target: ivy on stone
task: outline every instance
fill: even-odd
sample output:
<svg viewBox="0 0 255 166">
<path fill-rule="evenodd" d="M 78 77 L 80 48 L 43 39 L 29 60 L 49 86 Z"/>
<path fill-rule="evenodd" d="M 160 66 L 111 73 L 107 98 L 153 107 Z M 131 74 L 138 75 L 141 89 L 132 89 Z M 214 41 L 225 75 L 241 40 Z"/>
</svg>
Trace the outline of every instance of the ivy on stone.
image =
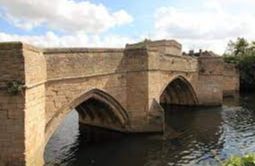
<svg viewBox="0 0 255 166">
<path fill-rule="evenodd" d="M 17 95 L 22 92 L 23 87 L 23 83 L 20 81 L 14 80 L 7 83 L 7 92 L 12 95 Z"/>
</svg>

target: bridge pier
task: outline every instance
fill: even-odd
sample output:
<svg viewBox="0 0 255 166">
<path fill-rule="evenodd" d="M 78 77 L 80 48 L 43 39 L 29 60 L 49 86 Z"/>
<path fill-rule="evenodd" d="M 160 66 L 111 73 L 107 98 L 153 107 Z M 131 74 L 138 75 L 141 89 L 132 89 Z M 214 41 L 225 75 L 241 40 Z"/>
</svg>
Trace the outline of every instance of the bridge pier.
<svg viewBox="0 0 255 166">
<path fill-rule="evenodd" d="M 1 43 L 0 46 L 0 89 L 0 147 L 1 151 L 0 156 L 0 165 L 6 165 L 19 166 L 26 165 L 30 166 L 39 165 L 43 165 L 44 138 L 45 120 L 45 86 L 44 84 L 46 80 L 46 62 L 43 55 L 35 48 L 19 43 Z"/>
</svg>

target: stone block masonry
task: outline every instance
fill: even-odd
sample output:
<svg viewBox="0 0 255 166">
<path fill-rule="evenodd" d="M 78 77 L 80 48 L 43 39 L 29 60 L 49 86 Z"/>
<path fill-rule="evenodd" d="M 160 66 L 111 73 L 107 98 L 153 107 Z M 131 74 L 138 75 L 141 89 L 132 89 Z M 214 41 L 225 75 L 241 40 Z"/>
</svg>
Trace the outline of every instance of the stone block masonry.
<svg viewBox="0 0 255 166">
<path fill-rule="evenodd" d="M 182 55 L 181 44 L 173 40 L 163 40 L 159 41 L 149 41 L 133 44 L 128 44 L 124 49 L 84 48 L 37 48 L 20 42 L 6 43 L 0 43 L 0 150 L 0 165 L 25 166 L 40 166 L 44 164 L 43 157 L 44 150 L 46 143 L 68 113 L 76 109 L 79 114 L 80 123 L 128 133 L 141 132 L 162 132 L 164 128 L 164 111 L 161 104 L 169 104 L 193 106 L 198 105 L 221 105 L 224 94 L 239 90 L 239 75 L 237 69 L 224 63 L 221 57 L 214 56 L 192 57 Z"/>
</svg>

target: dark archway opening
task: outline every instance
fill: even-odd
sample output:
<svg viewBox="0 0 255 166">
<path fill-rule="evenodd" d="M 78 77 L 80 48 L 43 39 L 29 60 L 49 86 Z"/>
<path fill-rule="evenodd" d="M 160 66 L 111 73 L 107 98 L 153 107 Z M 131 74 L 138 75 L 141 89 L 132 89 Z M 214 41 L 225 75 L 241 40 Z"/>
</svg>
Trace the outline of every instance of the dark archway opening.
<svg viewBox="0 0 255 166">
<path fill-rule="evenodd" d="M 117 139 L 123 136 L 125 134 L 121 131 L 125 128 L 125 124 L 123 124 L 121 119 L 114 109 L 111 106 L 104 102 L 92 97 L 82 103 L 75 108 L 79 115 L 79 120 L 80 144 L 85 145 L 85 147 L 88 142 L 92 143 L 112 140 Z"/>
<path fill-rule="evenodd" d="M 170 82 L 166 87 L 160 97 L 160 105 L 163 107 L 164 111 L 165 122 L 164 129 L 164 134 L 166 138 L 171 139 L 177 139 L 178 141 L 178 137 L 183 133 L 177 129 L 179 128 L 177 124 L 174 119 L 170 118 L 176 116 L 175 113 L 179 114 L 182 112 L 189 111 L 193 110 L 194 107 L 191 106 L 195 106 L 199 103 L 198 102 L 195 92 L 191 85 L 185 78 L 181 77 L 177 77 L 177 78 Z"/>
<path fill-rule="evenodd" d="M 92 97 L 79 105 L 75 108 L 78 112 L 80 116 L 79 117 L 80 123 L 87 125 L 96 127 L 100 127 L 112 130 L 116 130 L 120 129 L 124 127 L 120 119 L 111 106 L 110 106 L 104 102 Z"/>
<path fill-rule="evenodd" d="M 171 106 L 174 107 L 181 107 L 194 106 L 198 104 L 197 98 L 194 90 L 191 85 L 186 79 L 182 77 L 179 77 L 170 82 L 164 90 L 160 97 L 160 103 L 164 108 L 167 107 Z"/>
<path fill-rule="evenodd" d="M 74 108 L 65 118 L 51 137 L 46 146 L 44 156 L 46 165 L 73 165 L 77 161 L 81 161 L 87 164 L 90 163 L 90 159 L 81 159 L 81 152 L 85 149 L 91 146 L 97 146 L 97 144 L 103 144 L 113 140 L 117 140 L 123 137 L 125 133 L 122 133 L 122 129 L 124 132 L 127 122 L 127 117 L 124 117 L 124 110 L 117 110 L 119 109 L 123 109 L 118 102 L 111 97 L 108 98 L 105 93 L 98 90 L 93 90 L 93 93 L 89 92 L 80 99 L 85 100 Z"/>
</svg>

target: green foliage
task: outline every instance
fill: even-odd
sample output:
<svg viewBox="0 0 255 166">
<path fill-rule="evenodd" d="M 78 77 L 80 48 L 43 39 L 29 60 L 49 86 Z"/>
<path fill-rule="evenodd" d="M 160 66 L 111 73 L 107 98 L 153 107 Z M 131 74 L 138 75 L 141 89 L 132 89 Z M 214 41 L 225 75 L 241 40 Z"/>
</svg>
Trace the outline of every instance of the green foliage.
<svg viewBox="0 0 255 166">
<path fill-rule="evenodd" d="M 239 57 L 235 56 L 224 56 L 224 60 L 226 63 L 230 63 L 238 65 L 240 60 Z"/>
<path fill-rule="evenodd" d="M 229 159 L 223 163 L 223 166 L 255 166 L 255 154 L 249 154 L 242 157 L 238 156 L 233 156 Z"/>
<path fill-rule="evenodd" d="M 144 48 L 148 42 L 150 42 L 152 41 L 148 39 L 144 39 L 144 40 L 140 42 L 135 44 L 136 45 L 132 45 L 132 48 Z"/>
<path fill-rule="evenodd" d="M 239 63 L 240 75 L 240 80 L 241 85 L 246 87 L 246 89 L 254 89 L 255 87 L 255 57 L 253 54 L 252 56 L 248 56 L 244 58 L 241 59 Z"/>
<path fill-rule="evenodd" d="M 235 42 L 231 41 L 230 41 L 228 45 L 227 52 L 223 55 L 224 57 L 224 61 L 228 63 L 236 64 L 239 68 L 240 72 L 240 77 L 241 89 L 246 90 L 255 89 L 255 41 L 251 42 L 252 43 L 246 42 L 248 41 L 243 38 L 238 38 Z"/>
<path fill-rule="evenodd" d="M 22 92 L 23 85 L 22 82 L 14 80 L 15 81 L 8 82 L 7 85 L 7 90 L 9 94 L 14 95 L 18 95 L 19 92 Z"/>
<path fill-rule="evenodd" d="M 237 38 L 237 40 L 235 41 L 231 41 L 228 43 L 227 52 L 226 54 L 229 54 L 233 56 L 244 56 L 242 55 L 246 54 L 247 50 L 249 49 L 250 45 L 247 41 L 246 39 L 242 38 Z"/>
</svg>

